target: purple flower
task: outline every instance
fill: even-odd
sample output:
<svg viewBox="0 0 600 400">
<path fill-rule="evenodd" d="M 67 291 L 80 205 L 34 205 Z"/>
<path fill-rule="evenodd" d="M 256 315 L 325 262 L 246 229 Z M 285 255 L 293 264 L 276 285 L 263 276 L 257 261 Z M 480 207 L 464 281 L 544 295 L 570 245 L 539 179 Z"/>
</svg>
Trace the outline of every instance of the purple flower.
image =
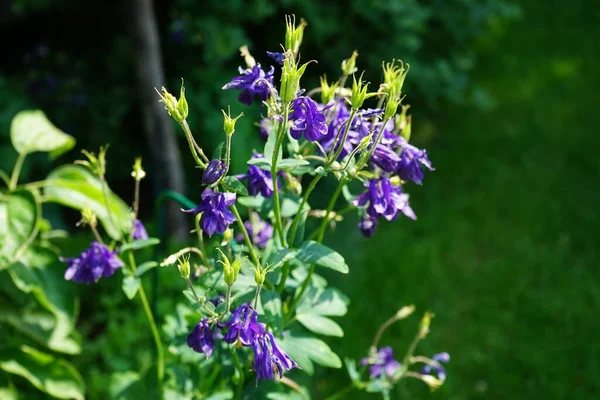
<svg viewBox="0 0 600 400">
<path fill-rule="evenodd" d="M 283 65 L 285 57 L 285 55 L 284 53 L 276 52 L 271 52 L 267 51 L 267 55 L 277 62 L 278 64 Z"/>
<path fill-rule="evenodd" d="M 256 335 L 264 333 L 266 328 L 265 324 L 257 322 L 257 312 L 248 304 L 244 304 L 236 308 L 232 313 L 231 318 L 228 322 L 218 324 L 222 328 L 228 327 L 228 330 L 224 337 L 224 341 L 227 343 L 233 343 L 238 340 L 245 346 L 250 346 L 253 342 Z"/>
<path fill-rule="evenodd" d="M 444 381 L 446 378 L 446 372 L 444 367 L 439 362 L 448 363 L 450 360 L 450 356 L 447 352 L 443 352 L 433 356 L 433 360 L 437 363 L 433 364 L 428 364 L 423 367 L 421 373 L 425 375 L 431 375 L 434 371 L 440 381 Z"/>
<path fill-rule="evenodd" d="M 255 165 L 249 164 L 248 172 L 249 173 L 237 176 L 238 179 L 248 179 L 248 191 L 251 196 L 254 196 L 260 194 L 265 197 L 272 197 L 274 188 L 271 173 L 271 172 L 263 169 Z M 261 154 L 254 152 L 251 159 L 261 159 L 266 158 Z"/>
<path fill-rule="evenodd" d="M 297 97 L 293 102 L 293 111 L 289 119 L 293 121 L 290 131 L 292 138 L 299 139 L 304 133 L 304 137 L 309 141 L 316 141 L 321 139 L 328 134 L 328 128 L 326 123 L 326 119 L 322 112 L 324 110 L 319 110 L 316 103 L 310 98 L 305 96 Z"/>
<path fill-rule="evenodd" d="M 189 213 L 202 213 L 200 221 L 200 228 L 210 236 L 215 233 L 223 233 L 231 223 L 237 220 L 228 207 L 234 205 L 236 200 L 236 194 L 227 192 L 222 193 L 213 191 L 212 189 L 205 189 L 201 196 L 202 201 L 198 206 L 192 209 L 182 211 Z"/>
<path fill-rule="evenodd" d="M 68 265 L 64 276 L 66 280 L 72 280 L 77 283 L 83 283 L 92 284 L 96 282 L 102 277 L 111 277 L 117 269 L 123 266 L 123 262 L 116 256 L 117 251 L 110 251 L 107 246 L 94 241 L 89 248 L 81 253 L 79 257 L 73 258 L 61 258 L 60 260 Z"/>
<path fill-rule="evenodd" d="M 402 149 L 400 155 L 400 159 L 396 171 L 400 178 L 404 181 L 412 180 L 416 184 L 421 185 L 424 174 L 422 166 L 423 165 L 432 171 L 433 169 L 430 161 L 425 150 L 421 150 L 410 144 L 400 137 Z"/>
<path fill-rule="evenodd" d="M 149 238 L 148 234 L 143 224 L 139 219 L 135 219 L 134 224 L 134 229 L 132 234 L 132 238 L 135 240 L 145 240 Z"/>
<path fill-rule="evenodd" d="M 276 377 L 280 380 L 283 376 L 284 372 L 293 368 L 297 368 L 298 364 L 289 357 L 276 343 L 274 336 L 271 333 L 267 332 L 256 336 L 252 344 L 252 348 L 254 352 L 253 370 L 257 372 L 256 379 L 256 384 L 261 379 L 272 379 Z"/>
<path fill-rule="evenodd" d="M 367 191 L 353 199 L 353 204 L 358 207 L 366 207 L 366 213 L 359 224 L 359 227 L 365 236 L 369 237 L 373 235 L 375 228 L 377 218 L 382 217 L 389 221 L 396 219 L 400 212 L 413 220 L 417 218 L 409 204 L 409 195 L 402 193 L 401 186 L 394 186 L 387 177 L 380 177 L 382 178 L 369 180 L 367 184 Z"/>
<path fill-rule="evenodd" d="M 375 149 L 372 158 L 373 163 L 386 172 L 390 173 L 394 172 L 397 168 L 400 161 L 400 157 L 390 148 L 382 144 L 378 144 Z"/>
<path fill-rule="evenodd" d="M 375 379 L 385 376 L 392 378 L 399 367 L 400 368 L 401 364 L 393 358 L 393 349 L 388 346 L 379 349 L 375 356 L 361 359 L 361 365 L 369 365 L 370 375 L 371 379 Z"/>
<path fill-rule="evenodd" d="M 214 159 L 209 162 L 207 167 L 202 176 L 202 181 L 204 185 L 210 185 L 218 181 L 223 175 L 226 171 L 227 167 L 224 162 L 218 159 Z"/>
<path fill-rule="evenodd" d="M 272 66 L 268 73 L 266 73 L 262 70 L 260 64 L 256 64 L 251 68 L 245 69 L 239 68 L 240 75 L 235 77 L 221 89 L 228 89 L 232 88 L 242 90 L 238 98 L 239 101 L 247 105 L 251 105 L 256 95 L 262 101 L 266 101 L 269 97 L 270 92 L 273 88 L 273 79 L 274 69 Z"/>
<path fill-rule="evenodd" d="M 212 354 L 214 345 L 212 333 L 209 325 L 206 318 L 203 318 L 194 328 L 187 338 L 187 343 L 190 348 L 199 353 L 204 353 L 208 358 Z"/>
<path fill-rule="evenodd" d="M 244 222 L 244 225 L 249 236 L 252 242 L 257 246 L 263 250 L 266 246 L 267 242 L 272 238 L 274 230 L 272 225 L 257 216 Z M 241 242 L 245 239 L 241 233 L 236 237 L 236 241 Z"/>
</svg>

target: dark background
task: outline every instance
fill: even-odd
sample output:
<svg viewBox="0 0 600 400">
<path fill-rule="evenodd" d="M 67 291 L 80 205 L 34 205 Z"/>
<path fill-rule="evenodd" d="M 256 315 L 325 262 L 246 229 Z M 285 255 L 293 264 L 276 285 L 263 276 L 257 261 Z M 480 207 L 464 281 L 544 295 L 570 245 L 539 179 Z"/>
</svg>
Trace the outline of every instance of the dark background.
<svg viewBox="0 0 600 400">
<path fill-rule="evenodd" d="M 412 105 L 414 143 L 427 148 L 436 171 L 427 175 L 423 187 L 408 187 L 418 220 L 381 224 L 375 237 L 366 241 L 355 228 L 355 217 L 348 217 L 328 241 L 348 258 L 352 273 L 330 284 L 340 287 L 353 300 L 349 314 L 340 322 L 347 336 L 330 342 L 339 355 L 360 358 L 365 354 L 377 326 L 402 305 L 414 303 L 420 311 L 435 311 L 431 334 L 419 349 L 426 355 L 448 350 L 452 357 L 445 386 L 431 397 L 450 399 L 595 399 L 599 397 L 600 343 L 597 338 L 600 299 L 599 242 L 600 175 L 598 125 L 600 8 L 595 1 L 399 1 L 209 1 L 173 0 L 155 4 L 166 86 L 177 93 L 181 76 L 185 79 L 193 133 L 207 150 L 222 141 L 221 110 L 231 103 L 232 113 L 245 112 L 234 137 L 234 170 L 241 171 L 252 148 L 261 146 L 254 123 L 259 110 L 236 103 L 236 94 L 219 90 L 237 72 L 239 46 L 246 43 L 259 62 L 270 65 L 265 50 L 277 51 L 284 34 L 283 15 L 292 13 L 309 20 L 301 56 L 320 61 L 310 66 L 303 86 L 313 87 L 322 73 L 335 80 L 340 61 L 356 49 L 360 53 L 358 67 L 374 85 L 380 80 L 380 61 L 398 57 L 412 65 L 406 84 L 407 102 Z M 16 157 L 8 139 L 11 119 L 18 110 L 41 107 L 55 124 L 78 139 L 77 149 L 93 149 L 110 142 L 108 178 L 114 190 L 128 201 L 131 197 L 130 167 L 135 153 L 144 155 L 150 178 L 143 186 L 142 216 L 152 228 L 153 199 L 166 185 L 153 180 L 153 171 L 161 167 L 150 159 L 150 148 L 161 145 L 146 139 L 138 85 L 131 1 L 1 1 L 0 6 L 0 36 L 3 43 L 0 64 L 0 168 L 9 171 Z M 109 359 L 127 347 L 117 339 L 135 331 L 138 320 L 123 318 L 121 327 L 97 328 L 122 306 L 106 286 L 93 289 L 100 301 L 80 317 L 81 330 L 94 333 L 90 354 L 74 360 L 87 382 L 90 398 L 104 398 L 102 377 L 111 370 L 131 367 L 125 353 L 118 363 Z M 417 316 L 393 326 L 382 339 L 402 354 L 417 328 Z M 199 197 L 199 178 L 180 132 L 174 129 L 182 154 L 180 162 L 186 174 L 185 193 L 192 198 Z M 345 371 L 320 370 L 313 384 L 317 399 L 347 384 Z M 23 171 L 23 180 L 43 179 L 52 165 L 43 155 L 33 155 Z M 399 385 L 395 398 L 426 398 L 429 391 L 417 382 Z M 50 218 L 69 227 L 72 215 L 55 212 Z M 67 163 L 79 156 L 75 150 L 58 160 Z"/>
</svg>

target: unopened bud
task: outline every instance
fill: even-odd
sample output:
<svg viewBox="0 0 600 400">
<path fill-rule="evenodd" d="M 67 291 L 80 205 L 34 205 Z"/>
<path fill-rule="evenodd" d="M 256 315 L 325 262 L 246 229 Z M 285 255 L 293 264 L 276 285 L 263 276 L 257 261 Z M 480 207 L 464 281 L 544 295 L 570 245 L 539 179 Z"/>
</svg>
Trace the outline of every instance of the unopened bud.
<svg viewBox="0 0 600 400">
<path fill-rule="evenodd" d="M 419 379 L 420 379 L 429 386 L 432 392 L 442 386 L 443 382 L 443 381 L 440 380 L 431 375 L 421 375 Z"/>
<path fill-rule="evenodd" d="M 307 66 L 311 61 L 308 62 L 300 66 L 295 60 L 294 56 L 290 51 L 286 52 L 282 70 L 280 94 L 281 100 L 285 103 L 292 102 L 297 96 L 300 85 L 300 80 L 305 71 Z"/>
<path fill-rule="evenodd" d="M 224 253 L 218 248 L 217 249 L 221 254 L 223 260 L 216 261 L 223 265 L 224 271 L 224 280 L 227 285 L 231 286 L 234 284 L 238 277 L 242 262 L 242 258 L 236 258 L 232 264 Z"/>
<path fill-rule="evenodd" d="M 290 51 L 296 56 L 298 52 L 303 39 L 304 28 L 305 28 L 307 24 L 303 19 L 297 27 L 294 15 L 289 16 L 289 15 L 285 17 L 286 21 L 285 46 L 286 51 Z"/>
<path fill-rule="evenodd" d="M 361 108 L 365 100 L 376 95 L 376 93 L 367 93 L 368 83 L 364 84 L 362 80 L 362 73 L 357 82 L 356 78 L 353 75 L 352 95 L 351 93 L 350 103 L 353 109 L 357 110 Z"/>
<path fill-rule="evenodd" d="M 202 176 L 202 183 L 205 185 L 211 185 L 220 180 L 223 175 L 226 171 L 227 167 L 224 162 L 218 159 L 214 159 L 209 162 L 207 167 Z"/>
<path fill-rule="evenodd" d="M 352 55 L 349 58 L 342 61 L 341 66 L 342 71 L 345 76 L 349 76 L 353 74 L 357 71 L 356 64 L 356 59 L 358 55 L 358 51 L 353 51 Z"/>
<path fill-rule="evenodd" d="M 134 162 L 132 174 L 131 172 L 132 178 L 133 176 L 136 181 L 140 181 L 142 179 L 146 176 L 146 172 L 143 170 L 142 165 L 142 158 L 140 157 L 136 157 Z"/>
<path fill-rule="evenodd" d="M 168 92 L 164 86 L 161 89 L 162 93 L 155 89 L 161 98 L 160 102 L 163 102 L 168 113 L 176 122 L 181 123 L 187 118 L 189 110 L 187 101 L 185 97 L 185 89 L 184 84 L 182 78 L 182 84 L 180 92 L 180 96 L 179 100 L 174 96 Z"/>
<path fill-rule="evenodd" d="M 223 235 L 223 239 L 222 243 L 226 243 L 223 245 L 225 245 L 230 242 L 233 238 L 233 231 L 231 228 L 227 228 L 224 232 Z"/>
<path fill-rule="evenodd" d="M 336 82 L 330 85 L 327 81 L 326 76 L 320 76 L 321 96 L 321 100 L 322 104 L 327 104 L 334 100 L 336 91 L 339 85 L 339 82 Z"/>
<path fill-rule="evenodd" d="M 424 339 L 427 335 L 429 333 L 429 329 L 431 321 L 431 319 L 436 315 L 430 312 L 426 312 L 423 317 L 420 323 L 419 330 L 419 335 L 420 339 Z"/>
<path fill-rule="evenodd" d="M 396 318 L 399 320 L 403 319 L 409 316 L 415 311 L 415 306 L 413 305 L 409 305 L 411 306 L 405 306 L 400 309 L 396 314 Z"/>
<path fill-rule="evenodd" d="M 191 267 L 190 268 L 189 255 L 188 257 L 184 257 L 179 259 L 178 262 L 178 269 L 182 278 L 186 279 L 189 279 L 190 275 Z"/>
<path fill-rule="evenodd" d="M 80 224 L 89 226 L 92 228 L 96 228 L 97 224 L 97 220 L 96 216 L 91 210 L 86 208 L 86 209 L 82 210 L 81 214 L 82 218 L 81 219 Z"/>
<path fill-rule="evenodd" d="M 401 136 L 408 142 L 410 140 L 411 134 L 411 128 L 412 116 L 410 115 L 406 117 L 406 123 L 404 127 L 401 132 Z"/>
<path fill-rule="evenodd" d="M 109 145 L 101 146 L 99 150 L 98 155 L 92 152 L 88 152 L 87 150 L 82 150 L 82 154 L 88 159 L 86 160 L 76 160 L 75 164 L 83 165 L 89 169 L 100 178 L 104 177 L 106 169 L 106 155 Z"/>
<path fill-rule="evenodd" d="M 223 128 L 226 135 L 229 136 L 233 135 L 235 131 L 235 125 L 238 119 L 242 117 L 244 115 L 243 112 L 239 114 L 236 118 L 231 118 L 230 110 L 228 107 L 228 111 L 226 114 L 224 110 L 221 110 L 223 114 L 224 118 Z"/>
<path fill-rule="evenodd" d="M 254 58 L 250 53 L 248 47 L 245 45 L 239 48 L 241 56 L 243 57 L 246 64 L 248 68 L 253 68 L 256 64 L 256 62 Z"/>
</svg>

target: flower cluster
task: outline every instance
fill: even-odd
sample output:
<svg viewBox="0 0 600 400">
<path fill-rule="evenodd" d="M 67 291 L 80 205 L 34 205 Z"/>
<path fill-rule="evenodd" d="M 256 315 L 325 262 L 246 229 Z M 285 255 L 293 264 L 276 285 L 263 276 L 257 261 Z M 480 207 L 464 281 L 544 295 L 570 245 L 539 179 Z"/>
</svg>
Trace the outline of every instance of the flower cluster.
<svg viewBox="0 0 600 400">
<path fill-rule="evenodd" d="M 369 371 L 371 379 L 377 379 L 385 376 L 392 378 L 400 367 L 400 363 L 394 359 L 393 349 L 388 346 L 379 349 L 373 357 L 367 357 L 362 359 L 360 363 L 363 366 L 369 365 Z"/>
<path fill-rule="evenodd" d="M 109 277 L 113 275 L 115 271 L 123 266 L 123 262 L 116 256 L 117 251 L 112 251 L 105 245 L 94 241 L 89 248 L 82 252 L 78 257 L 72 258 L 61 258 L 61 261 L 67 263 L 67 268 L 64 276 L 66 280 L 72 280 L 77 283 L 84 283 L 91 284 L 96 283 L 101 277 Z"/>
<path fill-rule="evenodd" d="M 228 322 L 214 324 L 216 329 L 226 329 L 227 331 L 222 337 L 223 341 L 230 344 L 238 343 L 243 346 L 252 348 L 254 355 L 253 369 L 256 373 L 256 384 L 261 379 L 283 378 L 284 371 L 299 367 L 277 344 L 273 334 L 266 331 L 266 324 L 257 322 L 257 312 L 248 304 L 243 304 L 232 312 Z M 203 353 L 208 357 L 212 354 L 214 346 L 213 335 L 207 319 L 203 318 L 193 329 L 187 340 L 188 346 L 197 352 Z"/>
<path fill-rule="evenodd" d="M 262 101 L 266 101 L 273 89 L 273 83 L 274 67 L 271 67 L 267 73 L 264 72 L 259 64 L 256 64 L 247 69 L 238 68 L 240 75 L 232 79 L 232 81 L 223 86 L 223 89 L 236 89 L 241 90 L 238 99 L 240 102 L 246 105 L 251 105 L 255 97 L 257 97 Z"/>
<path fill-rule="evenodd" d="M 189 213 L 202 213 L 200 221 L 200 228 L 210 236 L 216 233 L 224 233 L 228 226 L 236 220 L 236 216 L 227 208 L 235 204 L 236 197 L 236 193 L 221 192 L 217 192 L 211 189 L 205 189 L 201 196 L 202 202 L 195 208 L 182 211 Z"/>
<path fill-rule="evenodd" d="M 446 352 L 435 354 L 432 358 L 433 362 L 424 366 L 421 372 L 424 375 L 431 375 L 435 374 L 438 379 L 443 382 L 446 378 L 446 372 L 444 367 L 439 363 L 443 363 L 447 364 L 450 360 L 450 355 Z"/>
</svg>

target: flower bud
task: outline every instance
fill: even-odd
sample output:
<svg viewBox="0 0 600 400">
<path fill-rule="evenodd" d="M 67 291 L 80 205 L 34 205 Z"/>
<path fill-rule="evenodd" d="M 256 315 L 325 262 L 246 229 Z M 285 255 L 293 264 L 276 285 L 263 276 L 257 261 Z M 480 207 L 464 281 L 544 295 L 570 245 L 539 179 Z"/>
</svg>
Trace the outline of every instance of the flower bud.
<svg viewBox="0 0 600 400">
<path fill-rule="evenodd" d="M 411 134 L 411 127 L 412 115 L 411 117 L 410 115 L 406 117 L 406 123 L 404 127 L 401 132 L 401 136 L 408 142 L 410 140 Z"/>
<path fill-rule="evenodd" d="M 221 242 L 221 246 L 226 246 L 233 238 L 233 231 L 231 228 L 227 228 L 224 232 L 223 235 L 223 239 Z"/>
<path fill-rule="evenodd" d="M 396 114 L 400 101 L 399 99 L 395 97 L 390 97 L 392 98 L 388 98 L 384 112 L 383 119 L 384 117 L 384 121 L 386 121 L 392 118 Z"/>
<path fill-rule="evenodd" d="M 349 76 L 353 74 L 357 71 L 356 64 L 356 59 L 358 55 L 358 51 L 353 51 L 352 55 L 347 59 L 343 60 L 341 64 L 341 68 L 345 76 Z"/>
<path fill-rule="evenodd" d="M 361 152 L 363 151 L 370 145 L 373 135 L 372 133 L 368 135 L 361 139 L 358 145 L 358 149 L 357 152 Z"/>
<path fill-rule="evenodd" d="M 300 25 L 296 26 L 295 16 L 294 15 L 285 17 L 286 21 L 285 46 L 286 51 L 290 51 L 296 56 L 298 52 L 303 39 L 304 28 L 305 28 L 307 24 L 304 20 L 301 20 Z"/>
<path fill-rule="evenodd" d="M 243 57 L 246 64 L 248 68 L 253 68 L 256 64 L 256 62 L 254 58 L 250 53 L 248 47 L 246 45 L 239 47 L 240 52 L 240 55 Z"/>
<path fill-rule="evenodd" d="M 209 162 L 207 167 L 202 176 L 202 183 L 205 185 L 209 185 L 213 184 L 221 179 L 221 178 L 226 171 L 227 167 L 224 162 L 218 159 L 214 159 Z"/>
<path fill-rule="evenodd" d="M 311 61 L 306 63 L 301 66 L 295 61 L 294 56 L 291 52 L 286 52 L 286 53 L 282 70 L 280 94 L 281 100 L 285 103 L 292 102 L 297 96 L 300 85 L 300 80 L 305 71 L 307 66 Z"/>
<path fill-rule="evenodd" d="M 362 73 L 357 82 L 356 78 L 353 75 L 352 95 L 351 93 L 350 103 L 353 109 L 357 110 L 361 108 L 365 100 L 366 99 L 376 95 L 376 93 L 367 93 L 368 83 L 363 85 L 362 77 Z"/>
<path fill-rule="evenodd" d="M 83 165 L 89 169 L 100 178 L 104 177 L 106 169 L 106 154 L 109 146 L 107 145 L 105 146 L 101 146 L 97 156 L 93 152 L 89 152 L 86 150 L 82 150 L 82 154 L 88 159 L 86 160 L 76 160 L 75 164 Z"/>
<path fill-rule="evenodd" d="M 86 225 L 90 226 L 92 228 L 96 228 L 97 224 L 97 220 L 96 216 L 91 210 L 86 208 L 82 210 L 81 215 L 82 216 L 81 220 L 79 224 Z"/>
<path fill-rule="evenodd" d="M 176 122 L 181 123 L 187 118 L 188 114 L 188 105 L 187 101 L 185 97 L 185 90 L 182 78 L 182 84 L 180 92 L 180 97 L 178 101 L 173 95 L 168 92 L 164 86 L 161 88 L 162 94 L 155 89 L 161 98 L 160 102 L 163 102 L 168 113 Z"/>
<path fill-rule="evenodd" d="M 242 117 L 244 115 L 243 112 L 239 114 L 236 118 L 231 119 L 230 109 L 226 114 L 224 110 L 221 110 L 223 114 L 224 118 L 223 128 L 226 135 L 229 136 L 233 135 L 235 131 L 235 125 L 238 119 Z"/>
<path fill-rule="evenodd" d="M 217 248 L 224 260 L 220 260 L 216 261 L 223 265 L 224 271 L 224 280 L 227 285 L 231 286 L 234 284 L 238 277 L 239 272 L 241 268 L 242 260 L 240 257 L 236 258 L 232 264 L 224 253 L 218 248 Z"/>
<path fill-rule="evenodd" d="M 142 158 L 140 157 L 136 157 L 134 162 L 133 169 L 132 174 L 131 172 L 132 178 L 133 176 L 136 181 L 139 181 L 145 177 L 147 173 L 143 170 L 141 162 L 142 162 Z"/>
<path fill-rule="evenodd" d="M 440 380 L 431 375 L 421 375 L 419 379 L 420 379 L 429 386 L 432 392 L 442 386 L 443 382 L 443 381 Z"/>
<path fill-rule="evenodd" d="M 396 318 L 399 320 L 404 319 L 409 316 L 414 312 L 415 308 L 414 304 L 409 306 L 405 306 L 400 309 L 396 314 Z"/>
<path fill-rule="evenodd" d="M 382 85 L 383 92 L 390 98 L 395 98 L 401 100 L 403 84 L 410 67 L 407 63 L 405 69 L 404 64 L 401 60 L 392 60 L 392 62 L 383 64 L 384 83 Z"/>
<path fill-rule="evenodd" d="M 320 76 L 321 96 L 321 100 L 322 104 L 327 104 L 334 100 L 336 91 L 339 85 L 339 82 L 336 82 L 330 85 L 327 81 L 326 76 Z"/>
<path fill-rule="evenodd" d="M 187 279 L 189 279 L 191 269 L 189 260 L 189 256 L 178 259 L 178 269 L 182 278 Z"/>
<path fill-rule="evenodd" d="M 430 312 L 426 312 L 423 317 L 420 323 L 419 330 L 419 337 L 420 339 L 424 339 L 427 335 L 429 332 L 429 328 L 431 321 L 431 319 L 436 315 Z"/>
</svg>

